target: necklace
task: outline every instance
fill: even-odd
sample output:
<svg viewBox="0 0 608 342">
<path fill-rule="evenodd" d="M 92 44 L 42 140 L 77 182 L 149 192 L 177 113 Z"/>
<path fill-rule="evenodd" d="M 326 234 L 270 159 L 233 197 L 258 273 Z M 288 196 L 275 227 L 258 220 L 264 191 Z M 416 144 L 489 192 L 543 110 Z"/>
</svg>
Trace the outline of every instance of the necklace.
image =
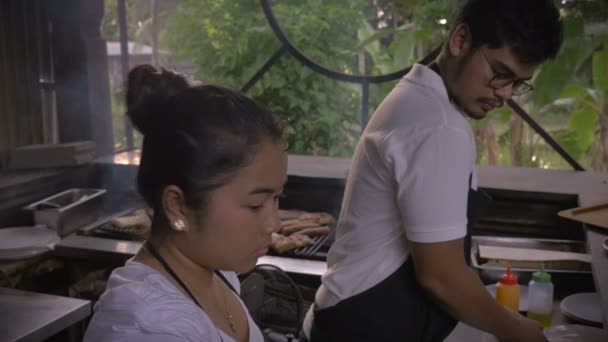
<svg viewBox="0 0 608 342">
<path fill-rule="evenodd" d="M 233 333 L 236 333 L 237 331 L 236 326 L 234 322 L 233 317 L 229 310 L 228 311 L 227 299 L 227 295 L 225 289 L 222 297 L 223 297 L 225 313 L 229 326 Z"/>
<path fill-rule="evenodd" d="M 166 261 L 150 243 L 146 241 L 143 245 L 144 250 L 150 254 L 165 270 L 182 288 L 190 297 L 193 301 L 202 311 L 207 312 L 204 308 L 196 299 L 187 286 L 178 276 Z M 220 290 L 225 293 L 222 295 L 224 304 L 225 317 L 232 332 L 236 334 L 237 330 L 233 318 L 228 309 L 225 290 Z M 223 275 L 218 271 L 213 272 L 219 277 L 220 277 L 229 288 L 236 293 L 236 291 Z"/>
</svg>

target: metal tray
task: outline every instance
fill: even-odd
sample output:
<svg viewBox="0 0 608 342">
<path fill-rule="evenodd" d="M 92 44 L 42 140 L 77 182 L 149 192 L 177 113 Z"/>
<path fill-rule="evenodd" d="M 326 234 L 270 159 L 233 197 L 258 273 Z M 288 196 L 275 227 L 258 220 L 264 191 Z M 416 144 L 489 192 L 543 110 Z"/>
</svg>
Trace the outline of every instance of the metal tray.
<svg viewBox="0 0 608 342">
<path fill-rule="evenodd" d="M 140 235 L 136 235 L 129 233 L 130 229 L 116 227 L 111 221 L 115 218 L 132 214 L 143 207 L 140 206 L 136 206 L 134 207 L 130 207 L 117 212 L 100 216 L 94 221 L 79 229 L 78 234 L 80 235 L 100 237 L 118 240 L 133 241 L 141 241 L 142 239 Z"/>
<path fill-rule="evenodd" d="M 35 224 L 43 224 L 56 231 L 60 236 L 64 236 L 81 228 L 97 219 L 101 208 L 102 196 L 107 191 L 104 189 L 93 189 L 75 188 L 59 193 L 36 202 L 24 207 L 24 210 L 32 212 Z"/>
<path fill-rule="evenodd" d="M 478 270 L 492 273 L 497 272 L 501 273 L 505 271 L 505 266 L 493 265 L 489 265 L 482 262 L 479 257 L 479 245 L 499 246 L 523 248 L 528 248 L 580 253 L 587 253 L 586 246 L 583 241 L 543 239 L 523 238 L 495 237 L 487 236 L 473 236 L 472 239 L 470 256 L 472 265 Z M 547 267 L 546 271 L 552 273 L 591 273 L 591 269 L 581 265 L 581 269 L 564 269 Z M 512 271 L 520 273 L 529 273 L 537 271 L 539 269 L 533 268 L 512 267 Z"/>
</svg>

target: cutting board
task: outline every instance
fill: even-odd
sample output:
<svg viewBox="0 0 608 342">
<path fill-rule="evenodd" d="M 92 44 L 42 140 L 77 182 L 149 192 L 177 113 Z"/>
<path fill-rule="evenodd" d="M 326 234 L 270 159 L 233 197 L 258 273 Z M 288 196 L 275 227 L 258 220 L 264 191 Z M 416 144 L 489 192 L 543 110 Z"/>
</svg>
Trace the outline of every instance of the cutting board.
<svg viewBox="0 0 608 342">
<path fill-rule="evenodd" d="M 540 262 L 563 261 L 575 261 L 587 263 L 591 263 L 591 255 L 589 254 L 547 250 L 520 248 L 493 246 L 487 246 L 479 245 L 479 251 L 480 257 L 486 259 L 520 261 Z"/>
<path fill-rule="evenodd" d="M 562 217 L 593 225 L 602 228 L 608 229 L 608 203 L 604 203 L 600 204 L 587 207 L 582 207 L 565 210 L 559 212 L 558 215 Z"/>
</svg>

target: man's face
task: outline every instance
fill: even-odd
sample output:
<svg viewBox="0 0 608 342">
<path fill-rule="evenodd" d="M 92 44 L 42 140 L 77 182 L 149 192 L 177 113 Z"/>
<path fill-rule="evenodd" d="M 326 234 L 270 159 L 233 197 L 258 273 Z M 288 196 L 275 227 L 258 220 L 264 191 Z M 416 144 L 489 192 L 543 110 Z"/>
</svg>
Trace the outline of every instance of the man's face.
<svg viewBox="0 0 608 342">
<path fill-rule="evenodd" d="M 461 50 L 457 50 L 456 56 L 452 53 L 452 71 L 448 80 L 448 87 L 452 97 L 463 110 L 474 119 L 482 119 L 492 110 L 500 106 L 514 94 L 528 90 L 529 81 L 539 65 L 528 65 L 520 62 L 508 45 L 495 49 L 491 49 L 485 46 L 472 50 L 465 40 Z"/>
</svg>

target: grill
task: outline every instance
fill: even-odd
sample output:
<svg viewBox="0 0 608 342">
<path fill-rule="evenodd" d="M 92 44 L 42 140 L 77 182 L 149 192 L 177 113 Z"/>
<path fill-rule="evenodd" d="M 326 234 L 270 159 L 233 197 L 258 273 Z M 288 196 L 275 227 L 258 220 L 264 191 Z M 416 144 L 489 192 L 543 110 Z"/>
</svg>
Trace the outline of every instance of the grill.
<svg viewBox="0 0 608 342">
<path fill-rule="evenodd" d="M 340 211 L 345 182 L 344 179 L 305 177 L 289 175 L 284 191 L 284 195 L 280 201 L 280 209 L 287 209 L 301 210 L 309 212 L 325 212 L 330 214 L 337 219 Z M 269 255 L 325 261 L 327 256 L 328 251 L 335 238 L 335 223 L 329 225 L 330 231 L 327 235 L 317 236 L 313 238 L 314 244 L 288 252 L 281 254 L 271 251 Z"/>
<path fill-rule="evenodd" d="M 561 210 L 577 206 L 577 197 L 573 195 L 517 191 L 499 189 L 483 188 L 493 199 L 492 204 L 484 209 L 477 221 L 471 225 L 472 235 L 480 236 L 558 239 L 578 241 L 584 241 L 584 232 L 580 224 L 559 217 L 556 213 Z M 326 212 L 338 218 L 340 212 L 345 184 L 345 179 L 308 177 L 289 175 L 280 204 L 280 209 L 290 210 L 301 210 L 309 212 Z M 270 250 L 269 255 L 325 261 L 330 247 L 335 239 L 335 223 L 330 226 L 330 234 L 314 237 L 312 245 L 281 254 Z M 115 216 L 126 215 L 136 209 L 130 209 L 104 217 L 80 230 L 80 234 L 94 235 L 102 237 L 130 240 L 136 239 L 129 232 L 113 226 L 108 222 Z M 124 200 L 114 202 L 124 204 Z"/>
<path fill-rule="evenodd" d="M 292 254 L 296 256 L 301 257 L 312 259 L 321 258 L 319 259 L 325 260 L 327 255 L 327 251 L 331 245 L 331 242 L 333 242 L 333 229 L 328 235 L 318 236 L 313 239 L 316 242 L 312 245 L 294 250 Z"/>
<path fill-rule="evenodd" d="M 495 236 L 529 238 L 560 239 L 578 241 L 584 241 L 584 232 L 580 224 L 563 219 L 557 215 L 558 211 L 577 206 L 577 197 L 573 195 L 520 191 L 500 189 L 484 188 L 493 200 L 488 204 L 484 205 L 474 202 L 470 203 L 474 211 L 479 211 L 480 216 L 470 226 L 473 236 Z M 285 197 L 280 201 L 281 209 L 297 209 L 315 212 L 315 211 L 328 212 L 338 219 L 345 184 L 343 180 L 333 179 L 289 176 L 285 191 Z M 316 237 L 313 245 L 280 255 L 296 258 L 302 258 L 314 260 L 326 260 L 328 250 L 335 238 L 335 223 L 327 236 Z"/>
<path fill-rule="evenodd" d="M 137 229 L 129 227 L 125 228 L 117 226 L 111 222 L 106 222 L 106 223 L 87 231 L 86 235 L 101 237 L 116 239 L 137 241 L 142 239 L 137 236 Z"/>
</svg>

